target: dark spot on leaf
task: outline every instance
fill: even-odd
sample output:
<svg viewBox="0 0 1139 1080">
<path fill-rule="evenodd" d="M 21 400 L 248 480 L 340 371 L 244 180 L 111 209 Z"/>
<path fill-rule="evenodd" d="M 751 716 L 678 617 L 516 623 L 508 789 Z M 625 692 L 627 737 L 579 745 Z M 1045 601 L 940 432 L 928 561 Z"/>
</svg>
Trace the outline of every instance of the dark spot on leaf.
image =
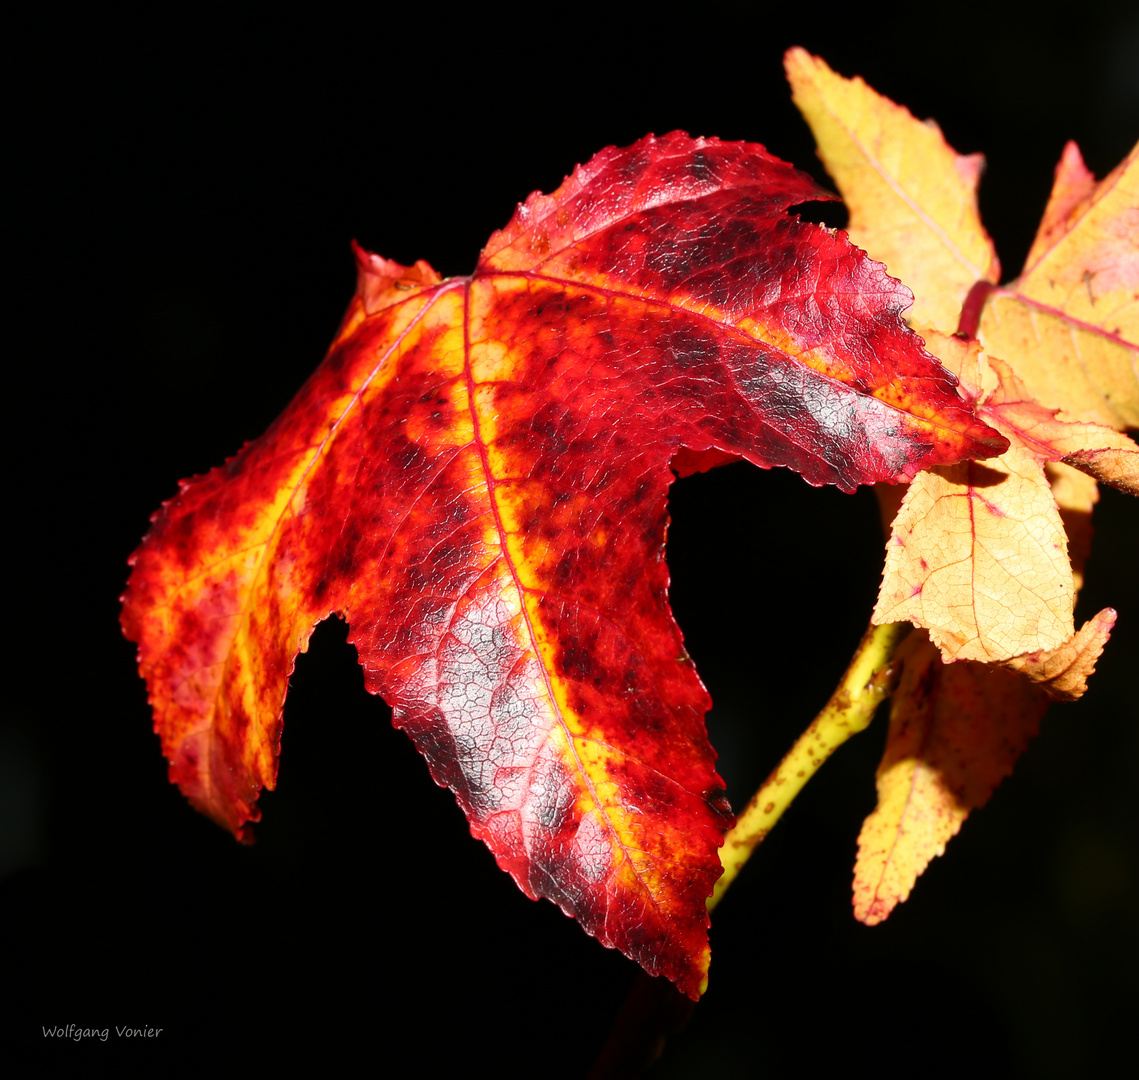
<svg viewBox="0 0 1139 1080">
<path fill-rule="evenodd" d="M 563 648 L 561 655 L 561 659 L 563 671 L 566 676 L 577 679 L 588 679 L 593 669 L 593 657 L 587 650 L 575 643 Z"/>
<path fill-rule="evenodd" d="M 690 178 L 699 183 L 705 183 L 713 180 L 713 173 L 709 165 L 707 155 L 699 151 L 690 156 L 687 166 L 687 171 Z"/>
</svg>

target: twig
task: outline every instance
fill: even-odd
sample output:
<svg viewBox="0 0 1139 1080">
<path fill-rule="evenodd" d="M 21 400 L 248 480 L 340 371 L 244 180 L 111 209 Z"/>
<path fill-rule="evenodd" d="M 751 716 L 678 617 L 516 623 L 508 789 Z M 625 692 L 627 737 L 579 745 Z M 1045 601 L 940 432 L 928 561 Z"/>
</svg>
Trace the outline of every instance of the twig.
<svg viewBox="0 0 1139 1080">
<path fill-rule="evenodd" d="M 758 845 L 766 836 L 802 788 L 839 745 L 868 726 L 879 704 L 892 692 L 897 676 L 897 665 L 892 663 L 896 648 L 912 628 L 907 622 L 870 627 L 864 635 L 851 663 L 830 700 L 755 794 L 726 837 L 720 853 L 724 871 L 707 903 L 708 911 L 713 909 Z"/>
</svg>

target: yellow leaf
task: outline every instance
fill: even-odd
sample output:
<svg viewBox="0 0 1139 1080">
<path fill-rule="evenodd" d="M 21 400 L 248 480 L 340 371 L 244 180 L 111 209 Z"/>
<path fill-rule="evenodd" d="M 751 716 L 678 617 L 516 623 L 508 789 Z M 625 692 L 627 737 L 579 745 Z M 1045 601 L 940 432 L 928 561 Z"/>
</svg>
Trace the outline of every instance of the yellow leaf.
<svg viewBox="0 0 1139 1080">
<path fill-rule="evenodd" d="M 1076 143 L 1068 142 L 1057 170 L 1053 191 L 1039 231 L 1015 289 L 1024 299 L 1061 312 L 1074 320 L 1131 342 L 1139 341 L 1139 145 L 1098 185 L 1084 164 Z"/>
<path fill-rule="evenodd" d="M 995 662 L 1034 650 L 1055 648 L 1071 637 L 1074 587 L 1062 521 L 1040 463 L 1022 446 L 1012 446 L 1002 457 L 983 463 L 968 462 L 921 472 L 910 485 L 895 521 L 887 550 L 883 581 L 873 619 L 876 624 L 905 620 L 927 629 L 947 661 L 968 659 Z"/>
<path fill-rule="evenodd" d="M 1040 719 L 1048 705 L 1048 695 L 1019 676 L 1002 668 L 967 661 L 944 665 L 926 634 L 916 632 L 897 651 L 904 668 L 893 698 L 887 747 L 877 774 L 878 805 L 862 826 L 854 878 L 853 900 L 855 917 L 870 926 L 881 922 L 909 895 L 919 875 L 934 857 L 941 855 L 971 810 L 983 806 L 1037 731 Z"/>
<path fill-rule="evenodd" d="M 987 350 L 1011 363 L 1035 401 L 1061 409 L 1070 417 L 1120 428 L 1139 426 L 1139 145 L 1110 175 L 1097 184 L 1083 162 L 1075 143 L 1068 143 L 1057 170 L 1052 195 L 1020 279 L 987 295 L 976 332 Z"/>
<path fill-rule="evenodd" d="M 996 252 L 979 218 L 976 191 L 984 160 L 980 155 L 958 156 L 933 121 L 919 122 L 904 108 L 879 95 L 860 78 L 845 79 L 801 48 L 790 49 L 784 59 L 795 102 L 813 130 L 820 156 L 849 209 L 849 237 L 912 289 L 916 299 L 910 314 L 912 321 L 929 324 L 949 333 L 956 330 L 961 307 L 971 287 L 979 280 L 997 282 L 1000 272 Z"/>
</svg>

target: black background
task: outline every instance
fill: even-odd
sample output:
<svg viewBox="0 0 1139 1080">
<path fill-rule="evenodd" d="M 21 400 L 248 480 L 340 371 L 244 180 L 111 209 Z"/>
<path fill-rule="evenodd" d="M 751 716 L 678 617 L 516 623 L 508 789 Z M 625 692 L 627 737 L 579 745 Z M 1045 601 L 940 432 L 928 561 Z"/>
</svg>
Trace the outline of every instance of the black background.
<svg viewBox="0 0 1139 1080">
<path fill-rule="evenodd" d="M 1076 138 L 1097 176 L 1116 165 L 1139 132 L 1139 23 L 1130 4 L 1058 4 L 848 5 L 843 11 L 705 0 L 688 8 L 635 5 L 501 7 L 455 16 L 433 5 L 282 15 L 277 7 L 207 15 L 200 6 L 126 19 L 105 12 L 10 26 L 9 277 L 7 331 L 8 641 L 0 752 L 0 890 L 5 984 L 15 994 L 3 1026 L 28 1064 L 158 1063 L 169 1076 L 223 1061 L 269 1068 L 317 1054 L 333 1074 L 356 1057 L 386 1073 L 583 1076 L 636 974 L 628 960 L 599 946 L 549 904 L 528 902 L 469 833 L 459 811 L 364 687 L 342 624 L 323 625 L 292 679 L 278 792 L 265 794 L 257 845 L 245 849 L 191 810 L 168 783 L 132 654 L 116 623 L 128 555 L 179 478 L 208 470 L 267 427 L 320 359 L 354 286 L 350 239 L 406 264 L 424 257 L 445 275 L 469 272 L 484 241 L 531 189 L 550 190 L 600 147 L 670 130 L 755 140 L 825 180 L 782 77 L 782 50 L 799 43 L 940 124 L 958 151 L 987 153 L 981 208 L 1010 278 L 1025 256 L 1065 139 Z M 884 718 L 827 764 L 749 866 L 714 918 L 711 989 L 653 1076 L 777 1077 L 854 1071 L 1070 1076 L 1106 1069 L 1132 1036 L 1139 880 L 1135 710 L 1129 684 L 1139 641 L 1135 502 L 1105 491 L 1081 617 L 1114 603 L 1121 620 L 1085 702 L 1053 709 L 1022 763 L 885 925 L 868 930 L 850 916 L 850 877 L 860 819 L 872 808 Z M 793 475 L 734 466 L 674 486 L 669 556 L 675 612 L 716 703 L 708 723 L 733 803 L 740 806 L 829 694 L 863 628 L 877 589 L 882 554 L 873 497 L 810 489 Z M 42 1025 L 112 1026 L 109 1043 L 44 1040 Z M 162 1027 L 148 1044 L 115 1039 L 114 1025 Z"/>
</svg>

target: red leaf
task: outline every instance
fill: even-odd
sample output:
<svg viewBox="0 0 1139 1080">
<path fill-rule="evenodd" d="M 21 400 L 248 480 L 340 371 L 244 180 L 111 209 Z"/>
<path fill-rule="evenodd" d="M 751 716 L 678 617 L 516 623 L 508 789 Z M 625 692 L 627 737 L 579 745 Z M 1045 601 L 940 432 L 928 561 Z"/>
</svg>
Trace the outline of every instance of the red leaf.
<svg viewBox="0 0 1139 1080">
<path fill-rule="evenodd" d="M 674 135 L 602 152 L 551 196 L 533 195 L 489 242 L 472 277 L 442 281 L 424 262 L 410 269 L 360 252 L 360 287 L 329 356 L 266 434 L 163 506 L 138 552 L 124 602 L 123 627 L 138 649 L 172 777 L 197 807 L 245 838 L 261 786 L 273 786 L 288 677 L 315 624 L 335 611 L 348 619 L 371 692 L 381 694 L 428 761 L 435 780 L 453 789 L 472 826 L 528 895 L 550 897 L 599 939 L 698 996 L 708 969 L 705 900 L 721 870 L 717 855 L 727 815 L 702 719 L 709 703 L 669 611 L 664 547 L 669 464 L 683 446 L 690 472 L 736 455 L 761 466 L 789 465 L 817 485 L 903 481 L 929 465 L 1003 450 L 1004 440 L 973 418 L 948 376 L 899 318 L 911 295 L 839 234 L 788 217 L 786 207 L 821 196 L 814 183 L 757 146 Z"/>
</svg>

